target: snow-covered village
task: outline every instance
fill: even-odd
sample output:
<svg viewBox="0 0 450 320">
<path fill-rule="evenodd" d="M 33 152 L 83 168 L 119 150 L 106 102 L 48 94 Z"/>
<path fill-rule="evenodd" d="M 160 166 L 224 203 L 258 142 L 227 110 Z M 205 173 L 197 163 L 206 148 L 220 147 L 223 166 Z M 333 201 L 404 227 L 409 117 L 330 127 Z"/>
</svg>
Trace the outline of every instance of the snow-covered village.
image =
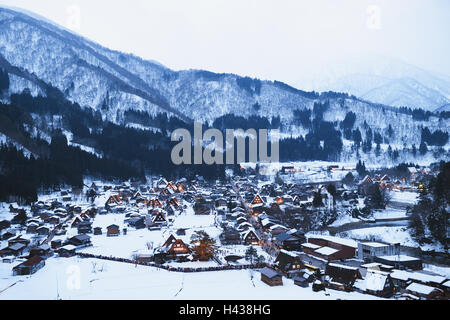
<svg viewBox="0 0 450 320">
<path fill-rule="evenodd" d="M 128 317 L 145 312 L 145 317 L 162 312 L 165 319 L 186 319 L 246 317 L 280 319 L 282 311 L 303 317 L 303 312 L 350 317 L 380 311 L 380 319 L 397 316 L 376 304 L 393 304 L 402 319 L 406 316 L 398 305 L 444 304 L 450 297 L 450 44 L 448 40 L 450 1 L 446 0 L 132 0 L 0 0 L 0 306 L 21 315 L 93 317 L 96 310 L 103 319 L 125 310 Z M 372 305 L 358 314 L 350 304 L 362 300 Z M 120 299 L 134 306 L 121 307 Z M 426 310 L 440 314 L 433 306 Z"/>
<path fill-rule="evenodd" d="M 437 176 L 440 167 L 408 167 L 396 171 L 379 168 L 364 169 L 346 165 L 318 163 L 294 163 L 288 166 L 266 168 L 241 165 L 241 175 L 227 177 L 226 181 L 208 182 L 199 176 L 194 180 L 181 179 L 174 181 L 154 176 L 144 185 L 132 182 L 112 183 L 88 180 L 81 190 L 62 189 L 40 196 L 38 201 L 29 206 L 2 203 L 0 214 L 1 238 L 0 291 L 1 299 L 244 299 L 358 299 L 448 299 L 450 291 L 450 271 L 448 249 L 425 232 L 422 242 L 410 232 L 413 210 L 429 180 Z M 269 169 L 276 174 L 272 175 L 259 174 Z M 202 290 L 213 285 L 219 290 Z"/>
</svg>

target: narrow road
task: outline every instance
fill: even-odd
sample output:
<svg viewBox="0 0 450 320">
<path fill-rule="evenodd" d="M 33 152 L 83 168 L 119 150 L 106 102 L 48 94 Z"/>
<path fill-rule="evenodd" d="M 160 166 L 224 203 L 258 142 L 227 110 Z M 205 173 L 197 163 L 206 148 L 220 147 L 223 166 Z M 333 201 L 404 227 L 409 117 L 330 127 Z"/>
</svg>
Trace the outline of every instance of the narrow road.
<svg viewBox="0 0 450 320">
<path fill-rule="evenodd" d="M 239 200 L 244 207 L 251 225 L 252 224 L 257 235 L 264 243 L 262 246 L 263 250 L 270 255 L 270 256 L 275 257 L 279 251 L 279 250 L 275 244 L 273 244 L 271 240 L 265 232 L 261 231 L 260 227 L 255 222 L 248 204 L 247 203 L 242 197 L 240 193 L 240 189 L 235 184 L 234 186 L 234 190 Z"/>
</svg>

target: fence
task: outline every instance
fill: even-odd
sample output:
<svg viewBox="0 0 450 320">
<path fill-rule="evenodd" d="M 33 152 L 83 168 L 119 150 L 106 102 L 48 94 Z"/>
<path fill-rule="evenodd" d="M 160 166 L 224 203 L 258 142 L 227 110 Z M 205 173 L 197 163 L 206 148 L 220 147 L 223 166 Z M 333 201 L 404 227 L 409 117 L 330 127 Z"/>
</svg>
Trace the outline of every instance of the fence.
<svg viewBox="0 0 450 320">
<path fill-rule="evenodd" d="M 181 272 L 185 273 L 198 272 L 223 271 L 230 270 L 257 269 L 263 268 L 270 265 L 264 263 L 240 265 L 231 265 L 212 267 L 189 268 L 183 267 L 175 267 L 153 263 L 154 262 L 141 262 L 130 259 L 114 257 L 110 256 L 95 255 L 86 253 L 78 253 L 77 255 L 82 258 L 94 258 L 98 259 L 132 264 L 153 267 L 162 269 L 173 272 Z"/>
</svg>

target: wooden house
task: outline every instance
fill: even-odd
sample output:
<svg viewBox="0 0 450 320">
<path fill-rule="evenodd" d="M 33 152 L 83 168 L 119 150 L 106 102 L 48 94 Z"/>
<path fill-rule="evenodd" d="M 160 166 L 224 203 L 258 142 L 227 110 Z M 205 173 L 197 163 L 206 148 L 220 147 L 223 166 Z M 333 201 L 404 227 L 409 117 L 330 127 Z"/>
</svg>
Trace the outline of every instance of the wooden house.
<svg viewBox="0 0 450 320">
<path fill-rule="evenodd" d="M 160 200 L 157 198 L 155 199 L 153 199 L 148 202 L 147 206 L 155 208 L 162 208 L 162 204 Z"/>
<path fill-rule="evenodd" d="M 188 246 L 180 239 L 176 239 L 172 244 L 168 250 L 168 253 L 172 255 L 188 254 L 191 252 Z"/>
<path fill-rule="evenodd" d="M 39 226 L 39 224 L 35 222 L 32 222 L 27 225 L 27 231 L 25 232 L 30 233 L 36 233 L 36 230 Z"/>
<path fill-rule="evenodd" d="M 113 208 L 114 207 L 118 206 L 122 204 L 122 200 L 120 196 L 118 195 L 111 195 L 108 199 L 105 204 L 105 208 L 108 210 Z"/>
<path fill-rule="evenodd" d="M 377 296 L 386 298 L 391 297 L 394 291 L 394 284 L 389 272 L 385 272 L 377 270 L 371 269 L 367 269 L 366 276 L 365 274 L 364 280 L 357 280 L 354 285 L 355 288 L 364 293 L 371 294 Z"/>
<path fill-rule="evenodd" d="M 175 236 L 172 233 L 166 241 L 165 241 L 161 247 L 162 248 L 170 248 L 173 243 L 177 240 Z"/>
<path fill-rule="evenodd" d="M 143 229 L 146 227 L 145 218 L 146 217 L 136 217 L 125 220 L 125 222 L 129 225 L 127 226 L 133 227 L 136 229 Z"/>
<path fill-rule="evenodd" d="M 62 243 L 62 240 L 60 239 L 55 239 L 57 240 L 52 240 L 51 243 L 51 248 L 54 250 L 56 250 L 61 247 Z"/>
<path fill-rule="evenodd" d="M 200 201 L 196 201 L 193 208 L 196 215 L 210 215 L 211 213 L 211 206 L 204 200 Z"/>
<path fill-rule="evenodd" d="M 258 236 L 256 234 L 254 230 L 249 230 L 245 232 L 242 237 L 242 240 L 245 245 L 259 245 L 260 240 Z"/>
<path fill-rule="evenodd" d="M 114 224 L 107 227 L 107 235 L 108 237 L 112 237 L 119 236 L 120 234 L 120 227 L 117 225 Z"/>
<path fill-rule="evenodd" d="M 300 251 L 301 249 L 302 239 L 300 239 L 286 232 L 279 234 L 275 237 L 275 243 L 281 248 L 288 250 L 296 250 Z"/>
<path fill-rule="evenodd" d="M 361 275 L 358 268 L 340 264 L 330 263 L 326 266 L 325 272 L 331 279 L 333 283 L 337 283 L 337 289 L 346 290 L 350 289 L 353 285 L 357 279 L 362 279 Z M 342 284 L 342 288 L 340 287 Z"/>
<path fill-rule="evenodd" d="M 370 190 L 374 184 L 374 182 L 370 176 L 366 175 L 364 179 L 360 181 L 360 182 L 358 185 L 358 193 L 363 195 L 371 193 L 370 192 Z"/>
<path fill-rule="evenodd" d="M 282 249 L 279 253 L 275 261 L 278 270 L 290 277 L 301 269 L 302 269 L 304 265 L 299 255 L 296 254 Z"/>
<path fill-rule="evenodd" d="M 406 288 L 406 292 L 415 296 L 421 299 L 430 300 L 435 300 L 440 298 L 444 296 L 444 294 L 443 290 L 433 287 L 417 283 L 412 283 Z"/>
<path fill-rule="evenodd" d="M 41 245 L 30 249 L 29 257 L 36 256 L 36 255 L 44 258 L 49 257 L 51 254 L 51 247 L 47 244 L 41 244 Z"/>
<path fill-rule="evenodd" d="M 282 276 L 280 273 L 273 269 L 266 267 L 261 270 L 261 281 L 269 285 L 270 286 L 281 286 L 283 285 Z"/>
<path fill-rule="evenodd" d="M 80 234 L 69 239 L 69 244 L 71 244 L 77 247 L 80 246 L 86 246 L 91 244 L 91 240 L 89 236 L 85 234 Z"/>
<path fill-rule="evenodd" d="M 88 221 L 82 221 L 77 225 L 77 229 L 79 234 L 85 234 L 92 233 L 92 223 Z"/>
<path fill-rule="evenodd" d="M 298 275 L 297 275 L 293 277 L 294 283 L 294 284 L 303 288 L 305 288 L 309 287 L 309 283 L 308 279 L 302 276 Z"/>
<path fill-rule="evenodd" d="M 25 275 L 29 275 L 33 274 L 43 267 L 45 265 L 45 261 L 42 257 L 38 256 L 33 256 L 24 262 L 18 265 L 13 268 L 13 274 L 16 276 Z"/>
<path fill-rule="evenodd" d="M 10 230 L 6 231 L 6 232 L 2 234 L 1 239 L 3 240 L 7 240 L 15 236 L 16 234 L 16 232 L 12 230 Z"/>
<path fill-rule="evenodd" d="M 220 240 L 222 245 L 236 245 L 241 244 L 241 237 L 240 233 L 236 230 L 232 229 L 226 229 L 219 237 Z"/>
<path fill-rule="evenodd" d="M 175 197 L 172 197 L 168 202 L 168 204 L 172 206 L 178 210 L 182 208 L 181 207 L 179 200 Z"/>
<path fill-rule="evenodd" d="M 22 235 L 19 235 L 13 238 L 10 238 L 8 241 L 8 245 L 10 246 L 17 243 L 23 244 L 27 246 L 30 244 L 30 240 L 26 238 L 23 238 Z"/>
<path fill-rule="evenodd" d="M 71 257 L 75 255 L 77 247 L 71 244 L 60 247 L 57 251 L 59 256 L 64 257 Z"/>
<path fill-rule="evenodd" d="M 94 230 L 94 235 L 102 235 L 102 228 L 100 227 L 95 227 Z"/>
<path fill-rule="evenodd" d="M 22 255 L 24 251 L 27 247 L 27 245 L 20 243 L 14 243 L 5 248 L 0 251 L 2 251 L 1 256 L 18 256 Z"/>
<path fill-rule="evenodd" d="M 48 235 L 50 231 L 51 230 L 47 227 L 45 226 L 41 226 L 37 228 L 36 229 L 36 233 L 40 235 Z"/>
<path fill-rule="evenodd" d="M 257 194 L 252 201 L 249 206 L 253 209 L 256 208 L 264 206 L 264 202 L 259 194 Z"/>
<path fill-rule="evenodd" d="M 152 223 L 155 224 L 162 225 L 166 225 L 168 222 L 165 216 L 163 211 L 159 210 L 155 212 L 152 218 Z"/>
</svg>

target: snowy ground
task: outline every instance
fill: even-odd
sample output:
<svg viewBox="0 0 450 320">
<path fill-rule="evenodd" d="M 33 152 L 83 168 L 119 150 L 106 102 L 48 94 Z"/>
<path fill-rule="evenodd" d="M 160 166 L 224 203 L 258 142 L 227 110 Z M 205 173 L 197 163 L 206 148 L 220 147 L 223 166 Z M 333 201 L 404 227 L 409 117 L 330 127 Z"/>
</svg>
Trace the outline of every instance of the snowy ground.
<svg viewBox="0 0 450 320">
<path fill-rule="evenodd" d="M 389 195 L 391 198 L 390 200 L 392 201 L 405 203 L 413 205 L 416 203 L 419 195 L 419 193 L 410 191 L 402 191 L 394 190 L 389 193 Z"/>
<path fill-rule="evenodd" d="M 376 211 L 373 212 L 373 218 L 378 219 L 390 219 L 403 218 L 407 217 L 406 212 L 406 210 L 390 208 L 389 207 L 384 210 Z"/>
<path fill-rule="evenodd" d="M 400 243 L 406 246 L 417 246 L 416 242 L 412 239 L 406 227 L 374 227 L 372 228 L 358 229 L 344 232 L 339 235 L 344 236 L 350 238 L 358 240 L 363 240 L 378 241 L 392 243 Z"/>
<path fill-rule="evenodd" d="M 348 293 L 331 290 L 314 293 L 311 288 L 302 288 L 294 285 L 292 280 L 283 278 L 284 285 L 280 287 L 271 287 L 260 281 L 260 273 L 256 271 L 243 270 L 194 273 L 176 273 L 154 268 L 93 259 L 81 259 L 74 257 L 69 259 L 59 258 L 48 259 L 45 267 L 32 276 L 14 277 L 10 276 L 10 268 L 6 268 L 0 264 L 0 292 L 13 283 L 17 284 L 0 293 L 0 300 L 9 300 L 13 299 L 32 300 L 42 299 L 49 300 L 60 298 L 70 300 L 111 299 L 165 300 L 178 299 L 208 300 L 229 299 L 246 300 L 250 299 L 257 300 L 266 299 L 281 300 L 334 300 L 338 299 L 347 300 L 366 300 L 379 299 L 373 296 L 356 293 Z"/>
</svg>

